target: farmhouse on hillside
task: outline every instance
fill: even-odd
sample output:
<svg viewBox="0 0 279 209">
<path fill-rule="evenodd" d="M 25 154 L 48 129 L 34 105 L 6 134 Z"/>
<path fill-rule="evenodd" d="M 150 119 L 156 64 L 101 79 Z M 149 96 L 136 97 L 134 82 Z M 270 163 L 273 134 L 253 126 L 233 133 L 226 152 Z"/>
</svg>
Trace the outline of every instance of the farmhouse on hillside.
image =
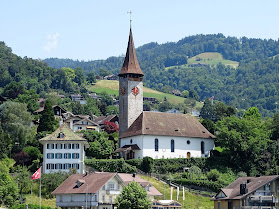
<svg viewBox="0 0 279 209">
<path fill-rule="evenodd" d="M 119 148 L 115 151 L 120 153 L 126 159 L 135 159 L 147 156 L 157 159 L 164 158 L 209 157 L 211 149 L 214 149 L 214 140 L 215 136 L 210 133 L 206 128 L 202 126 L 197 119 L 192 116 L 184 114 L 176 114 L 156 112 L 147 112 L 143 111 L 143 78 L 144 74 L 141 69 L 137 59 L 132 33 L 130 28 L 130 32 L 127 50 L 122 69 L 118 75 L 119 77 Z"/>
</svg>

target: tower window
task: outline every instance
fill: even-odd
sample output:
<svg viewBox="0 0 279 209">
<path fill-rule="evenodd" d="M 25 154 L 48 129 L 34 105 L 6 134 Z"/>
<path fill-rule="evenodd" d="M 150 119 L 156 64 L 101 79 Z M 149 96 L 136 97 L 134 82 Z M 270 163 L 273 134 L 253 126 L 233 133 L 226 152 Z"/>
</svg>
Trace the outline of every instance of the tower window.
<svg viewBox="0 0 279 209">
<path fill-rule="evenodd" d="M 157 137 L 155 140 L 155 151 L 158 151 L 159 143 Z"/>
<path fill-rule="evenodd" d="M 173 139 L 171 141 L 171 152 L 174 152 L 175 148 L 175 143 Z"/>
</svg>

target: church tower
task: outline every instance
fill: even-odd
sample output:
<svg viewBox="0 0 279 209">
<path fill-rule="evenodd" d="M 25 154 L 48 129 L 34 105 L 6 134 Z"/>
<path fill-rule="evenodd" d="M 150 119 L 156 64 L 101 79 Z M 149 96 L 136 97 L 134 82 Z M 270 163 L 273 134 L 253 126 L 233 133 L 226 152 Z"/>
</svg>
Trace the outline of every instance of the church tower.
<svg viewBox="0 0 279 209">
<path fill-rule="evenodd" d="M 143 84 L 142 80 L 144 75 L 140 68 L 137 58 L 133 40 L 132 31 L 130 27 L 130 32 L 127 50 L 125 59 L 121 70 L 119 74 L 118 73 L 119 79 L 119 135 L 123 134 L 131 125 L 138 117 L 143 111 Z"/>
</svg>

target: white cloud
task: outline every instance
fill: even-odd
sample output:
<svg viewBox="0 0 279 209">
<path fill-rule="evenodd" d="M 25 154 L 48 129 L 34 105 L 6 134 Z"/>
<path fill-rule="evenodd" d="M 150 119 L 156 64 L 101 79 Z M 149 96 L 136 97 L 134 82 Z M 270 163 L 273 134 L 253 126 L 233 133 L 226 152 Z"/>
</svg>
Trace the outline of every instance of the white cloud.
<svg viewBox="0 0 279 209">
<path fill-rule="evenodd" d="M 60 37 L 60 33 L 57 32 L 53 34 L 48 34 L 46 38 L 47 40 L 47 42 L 43 48 L 45 51 L 50 52 L 57 47 L 58 43 L 58 38 Z"/>
</svg>

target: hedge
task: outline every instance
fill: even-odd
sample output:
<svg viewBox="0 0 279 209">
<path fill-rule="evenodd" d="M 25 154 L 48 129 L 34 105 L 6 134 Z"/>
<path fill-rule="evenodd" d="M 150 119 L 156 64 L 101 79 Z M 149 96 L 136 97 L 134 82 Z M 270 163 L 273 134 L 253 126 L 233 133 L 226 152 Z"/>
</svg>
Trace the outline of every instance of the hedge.
<svg viewBox="0 0 279 209">
<path fill-rule="evenodd" d="M 110 172 L 129 173 L 133 173 L 137 172 L 137 168 L 126 163 L 124 159 L 88 159 L 84 161 L 86 165 L 94 168 L 100 171 Z"/>
<path fill-rule="evenodd" d="M 206 168 L 207 162 L 208 162 L 208 158 L 174 158 L 170 159 L 154 159 L 154 166 L 153 171 L 156 173 L 164 174 L 169 173 L 183 172 L 183 168 L 188 167 L 196 166 L 202 169 Z M 142 170 L 142 159 L 133 159 L 131 160 L 127 160 L 126 162 L 131 165 L 134 166 L 136 166 L 138 169 Z"/>
<path fill-rule="evenodd" d="M 176 183 L 176 184 L 188 186 L 192 186 L 192 185 L 200 187 L 204 187 L 209 189 L 215 192 L 217 192 L 222 188 L 223 188 L 228 185 L 225 185 L 217 181 L 202 180 L 188 180 L 183 178 L 181 179 L 176 179 L 171 181 Z"/>
<path fill-rule="evenodd" d="M 16 205 L 11 207 L 10 209 L 26 209 L 26 204 L 19 204 L 21 205 Z M 39 207 L 39 205 L 29 204 L 28 205 L 28 209 L 38 209 Z M 56 209 L 54 208 L 43 206 L 41 206 L 41 209 Z"/>
</svg>

